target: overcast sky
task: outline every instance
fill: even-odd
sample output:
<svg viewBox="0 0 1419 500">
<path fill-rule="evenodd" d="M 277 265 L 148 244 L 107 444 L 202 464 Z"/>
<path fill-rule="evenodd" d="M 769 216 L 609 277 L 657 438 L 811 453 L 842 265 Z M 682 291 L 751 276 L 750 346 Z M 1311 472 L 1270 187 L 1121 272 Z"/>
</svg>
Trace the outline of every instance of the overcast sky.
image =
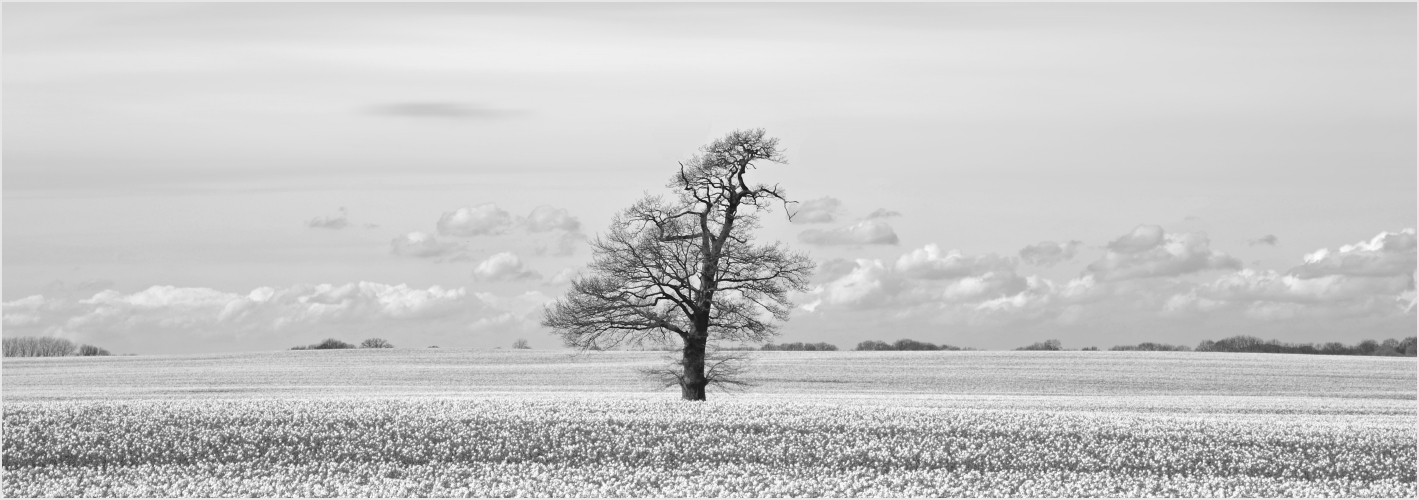
<svg viewBox="0 0 1419 500">
<path fill-rule="evenodd" d="M 1381 340 L 1415 333 L 1416 105 L 1415 4 L 570 4 L 7 4 L 3 5 L 3 290 L 5 335 L 56 335 L 122 352 L 161 353 L 283 349 L 333 336 L 352 342 L 378 335 L 401 347 L 507 347 L 519 337 L 542 349 L 561 344 L 538 324 L 540 306 L 563 293 L 566 279 L 591 258 L 586 242 L 645 192 L 662 192 L 669 175 L 700 146 L 734 129 L 763 127 L 785 145 L 789 162 L 755 172 L 805 204 L 794 224 L 772 215 L 758 235 L 812 254 L 820 270 L 779 340 L 835 343 L 846 350 L 860 341 L 904 338 L 997 350 L 1057 338 L 1068 348 L 1159 342 L 1189 345 L 1241 334 L 1299 342 Z"/>
</svg>

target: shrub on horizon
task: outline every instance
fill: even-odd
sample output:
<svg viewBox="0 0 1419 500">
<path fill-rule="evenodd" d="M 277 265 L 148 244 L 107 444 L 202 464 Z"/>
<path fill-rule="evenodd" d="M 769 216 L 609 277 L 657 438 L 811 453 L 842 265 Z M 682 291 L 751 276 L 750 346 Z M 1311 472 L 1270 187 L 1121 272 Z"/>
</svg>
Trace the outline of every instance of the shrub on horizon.
<svg viewBox="0 0 1419 500">
<path fill-rule="evenodd" d="M 1039 342 L 1023 347 L 1014 349 L 1017 351 L 1059 351 L 1063 350 L 1060 341 L 1056 339 L 1051 339 L 1043 342 Z"/>
<path fill-rule="evenodd" d="M 363 341 L 360 346 L 362 348 L 393 348 L 394 346 L 386 340 L 381 338 L 371 338 Z"/>
<path fill-rule="evenodd" d="M 78 353 L 79 356 L 109 356 L 112 354 L 105 349 L 87 344 L 79 346 Z"/>
</svg>

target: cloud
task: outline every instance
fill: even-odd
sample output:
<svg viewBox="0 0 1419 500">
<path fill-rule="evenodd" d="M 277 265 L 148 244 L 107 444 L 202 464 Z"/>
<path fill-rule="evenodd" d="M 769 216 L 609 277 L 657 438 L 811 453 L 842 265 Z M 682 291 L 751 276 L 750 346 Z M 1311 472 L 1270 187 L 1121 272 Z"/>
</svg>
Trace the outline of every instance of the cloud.
<svg viewBox="0 0 1419 500">
<path fill-rule="evenodd" d="M 585 240 L 585 236 L 578 232 L 565 232 L 557 236 L 550 242 L 546 244 L 542 244 L 534 248 L 534 254 L 538 255 L 567 256 L 574 254 L 577 244 Z"/>
<path fill-rule="evenodd" d="M 858 266 L 855 261 L 846 259 L 836 258 L 818 264 L 815 270 L 814 280 L 829 282 L 837 279 L 853 271 Z"/>
<path fill-rule="evenodd" d="M 427 258 L 433 258 L 453 256 L 464 251 L 464 246 L 453 242 L 439 242 L 435 236 L 427 233 L 415 231 L 395 238 L 391 241 L 392 254 L 408 257 Z"/>
<path fill-rule="evenodd" d="M 886 218 L 901 216 L 902 215 L 900 212 L 883 209 L 879 208 L 866 216 L 865 219 Z"/>
<path fill-rule="evenodd" d="M 577 269 L 573 268 L 564 268 L 550 278 L 547 282 L 547 284 L 557 285 L 562 284 L 568 284 L 578 273 Z"/>
<path fill-rule="evenodd" d="M 541 274 L 525 268 L 523 264 L 517 256 L 510 252 L 503 252 L 494 255 L 479 263 L 473 272 L 473 276 L 480 281 L 508 281 L 541 279 Z"/>
<path fill-rule="evenodd" d="M 1014 259 L 993 254 L 978 256 L 965 256 L 958 249 L 943 253 L 937 245 L 930 244 L 903 255 L 896 261 L 895 270 L 906 276 L 913 278 L 938 280 L 960 278 L 991 273 L 1013 273 L 1016 266 Z"/>
<path fill-rule="evenodd" d="M 512 313 L 520 326 L 534 320 L 541 303 L 550 299 L 536 291 L 506 298 L 487 293 L 470 294 L 466 289 L 435 286 L 423 288 L 367 282 L 342 284 L 302 284 L 283 287 L 259 287 L 245 294 L 198 287 L 154 286 L 129 294 L 110 289 L 79 299 L 35 295 L 2 304 L 7 335 L 49 335 L 126 351 L 212 350 L 237 346 L 246 349 L 285 349 L 331 336 L 357 342 L 362 335 L 386 337 L 402 347 L 406 341 L 455 338 L 481 320 L 492 320 Z M 497 339 L 488 343 L 502 345 L 506 339 Z"/>
<path fill-rule="evenodd" d="M 567 210 L 544 205 L 535 208 L 527 217 L 520 219 L 520 223 L 528 232 L 533 233 L 547 232 L 559 229 L 570 232 L 577 232 L 580 228 L 580 221 L 569 214 Z"/>
<path fill-rule="evenodd" d="M 1311 278 L 1335 275 L 1346 276 L 1368 276 L 1375 277 L 1413 275 L 1416 267 L 1416 229 L 1410 228 L 1395 232 L 1381 232 L 1370 240 L 1339 247 L 1338 251 L 1332 252 L 1325 248 L 1320 249 L 1303 257 L 1303 264 L 1291 269 L 1289 273 L 1304 278 Z"/>
<path fill-rule="evenodd" d="M 899 242 L 898 237 L 891 226 L 882 221 L 873 219 L 862 221 L 847 227 L 828 230 L 810 229 L 799 234 L 798 239 L 805 243 L 817 245 L 864 245 L 873 244 L 894 245 Z"/>
<path fill-rule="evenodd" d="M 1084 274 L 1095 276 L 1100 281 L 1116 281 L 1147 278 L 1178 276 L 1208 270 L 1241 269 L 1243 264 L 1239 260 L 1223 253 L 1209 249 L 1209 241 L 1204 233 L 1165 233 L 1161 227 L 1144 225 L 1108 244 L 1106 253 L 1101 259 L 1090 264 Z"/>
<path fill-rule="evenodd" d="M 1247 241 L 1249 246 L 1263 245 L 1274 246 L 1278 244 L 1279 240 L 1275 235 L 1268 234 L 1259 238 Z"/>
<path fill-rule="evenodd" d="M 336 230 L 343 229 L 349 226 L 350 224 L 347 218 L 346 210 L 342 207 L 338 210 L 342 213 L 338 216 L 318 216 L 307 221 L 306 223 L 307 227 L 311 228 L 332 229 Z"/>
<path fill-rule="evenodd" d="M 448 102 L 404 102 L 377 106 L 372 109 L 373 113 L 380 115 L 420 118 L 451 119 L 491 119 L 511 117 L 521 113 L 519 111 L 494 109 L 481 107 L 464 103 Z"/>
<path fill-rule="evenodd" d="M 1019 251 L 1019 258 L 1027 264 L 1044 267 L 1049 267 L 1065 261 L 1071 260 L 1083 246 L 1082 242 L 1074 240 L 1064 243 L 1057 243 L 1050 240 L 1027 246 Z"/>
<path fill-rule="evenodd" d="M 792 223 L 799 224 L 828 223 L 835 221 L 835 215 L 841 210 L 841 201 L 831 197 L 818 198 L 804 202 L 799 206 L 792 219 Z"/>
<path fill-rule="evenodd" d="M 470 208 L 464 207 L 452 212 L 446 212 L 441 215 L 436 225 L 440 235 L 450 236 L 467 237 L 502 234 L 511 226 L 512 220 L 509 213 L 500 209 L 493 203 L 487 203 Z"/>
</svg>

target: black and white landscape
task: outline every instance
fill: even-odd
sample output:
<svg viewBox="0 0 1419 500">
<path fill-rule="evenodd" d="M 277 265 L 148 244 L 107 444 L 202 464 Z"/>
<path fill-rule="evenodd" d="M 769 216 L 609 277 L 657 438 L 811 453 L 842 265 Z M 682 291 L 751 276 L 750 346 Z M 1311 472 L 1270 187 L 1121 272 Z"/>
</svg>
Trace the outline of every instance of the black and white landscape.
<svg viewBox="0 0 1419 500">
<path fill-rule="evenodd" d="M 1416 491 L 1416 15 L 1415 4 L 763 4 L 9 3 L 3 6 L 3 308 L 4 496 L 43 496 L 928 496 L 1415 497 Z"/>
</svg>

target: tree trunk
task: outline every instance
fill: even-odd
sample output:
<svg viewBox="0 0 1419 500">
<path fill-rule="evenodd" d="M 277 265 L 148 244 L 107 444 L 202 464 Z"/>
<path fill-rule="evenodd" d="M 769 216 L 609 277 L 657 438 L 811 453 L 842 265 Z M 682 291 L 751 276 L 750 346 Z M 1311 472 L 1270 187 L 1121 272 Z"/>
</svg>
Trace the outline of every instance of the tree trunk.
<svg viewBox="0 0 1419 500">
<path fill-rule="evenodd" d="M 697 334 L 686 339 L 682 360 L 683 374 L 680 380 L 682 388 L 682 399 L 689 401 L 704 401 L 706 397 L 706 389 L 708 382 L 705 375 L 705 368 L 706 336 Z"/>
</svg>

